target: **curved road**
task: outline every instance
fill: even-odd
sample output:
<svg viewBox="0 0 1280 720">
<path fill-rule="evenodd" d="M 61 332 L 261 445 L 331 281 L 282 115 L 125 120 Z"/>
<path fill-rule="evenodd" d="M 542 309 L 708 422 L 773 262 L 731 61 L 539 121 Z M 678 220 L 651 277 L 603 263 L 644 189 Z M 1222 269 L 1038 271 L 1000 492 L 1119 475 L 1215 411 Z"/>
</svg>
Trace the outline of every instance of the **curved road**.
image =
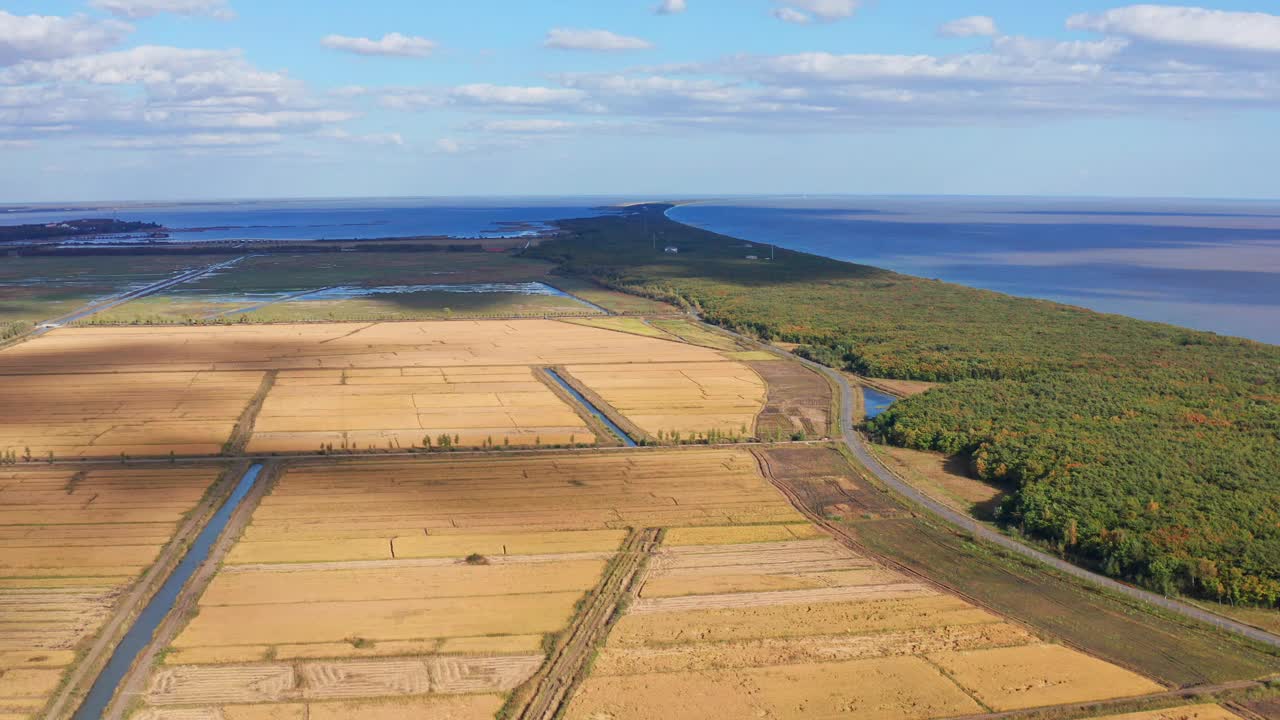
<svg viewBox="0 0 1280 720">
<path fill-rule="evenodd" d="M 826 376 L 840 388 L 842 394 L 840 418 L 843 441 L 862 464 L 889 488 L 951 524 L 959 527 L 976 537 L 1024 557 L 1038 561 L 1066 574 L 1104 588 L 1275 647 L 1280 647 L 1280 636 L 1230 619 L 1177 600 L 1122 583 L 1041 551 L 996 531 L 919 491 L 885 468 L 867 449 L 864 438 L 853 430 L 853 390 L 847 379 L 838 372 L 771 346 L 756 343 L 768 351 L 798 362 Z"/>
</svg>

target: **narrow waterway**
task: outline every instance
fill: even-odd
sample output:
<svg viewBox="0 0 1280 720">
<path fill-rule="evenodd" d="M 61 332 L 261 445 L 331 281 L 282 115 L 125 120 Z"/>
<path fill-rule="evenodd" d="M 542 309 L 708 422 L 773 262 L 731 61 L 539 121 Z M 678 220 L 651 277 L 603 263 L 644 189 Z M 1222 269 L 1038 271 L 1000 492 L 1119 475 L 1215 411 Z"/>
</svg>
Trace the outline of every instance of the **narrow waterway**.
<svg viewBox="0 0 1280 720">
<path fill-rule="evenodd" d="M 865 411 L 865 418 L 870 419 L 875 418 L 887 410 L 897 399 L 897 398 L 870 388 L 864 386 L 861 388 L 863 395 L 863 400 Z"/>
<path fill-rule="evenodd" d="M 103 716 L 118 687 L 138 656 L 150 642 L 157 628 L 168 614 L 182 589 L 193 574 L 205 561 L 232 515 L 256 482 L 264 466 L 255 463 L 242 477 L 228 499 L 202 530 L 183 558 L 125 635 L 74 716 L 74 720 L 96 720 Z"/>
<path fill-rule="evenodd" d="M 633 439 L 619 426 L 589 401 L 554 370 L 549 368 L 545 371 L 567 392 L 593 415 L 600 420 L 628 447 L 638 447 L 638 443 Z"/>
</svg>

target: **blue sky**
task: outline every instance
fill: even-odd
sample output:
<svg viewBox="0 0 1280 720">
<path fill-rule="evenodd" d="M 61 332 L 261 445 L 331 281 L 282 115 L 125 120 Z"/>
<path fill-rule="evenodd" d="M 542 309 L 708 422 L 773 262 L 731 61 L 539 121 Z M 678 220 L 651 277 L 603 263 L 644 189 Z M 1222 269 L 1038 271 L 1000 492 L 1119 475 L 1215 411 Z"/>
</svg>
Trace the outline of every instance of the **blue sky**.
<svg viewBox="0 0 1280 720">
<path fill-rule="evenodd" d="M 0 0 L 0 201 L 331 196 L 614 194 L 655 197 L 760 193 L 984 194 L 1275 197 L 1280 151 L 1280 18 L 1271 2 L 1218 2 L 1195 5 L 989 0 L 669 0 L 665 13 L 655 12 L 661 0 L 467 0 L 367 0 L 361 3 L 288 0 Z"/>
</svg>

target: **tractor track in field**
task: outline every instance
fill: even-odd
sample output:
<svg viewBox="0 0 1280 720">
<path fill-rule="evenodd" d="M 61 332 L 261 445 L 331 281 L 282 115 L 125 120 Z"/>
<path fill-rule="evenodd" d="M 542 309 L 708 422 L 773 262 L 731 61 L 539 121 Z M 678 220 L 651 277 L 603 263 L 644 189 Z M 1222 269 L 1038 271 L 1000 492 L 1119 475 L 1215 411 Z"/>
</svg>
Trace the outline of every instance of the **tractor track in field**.
<svg viewBox="0 0 1280 720">
<path fill-rule="evenodd" d="M 632 530 L 623 543 L 614 561 L 607 569 L 599 585 L 587 598 L 576 620 L 550 654 L 548 660 L 527 684 L 528 699 L 517 701 L 516 710 L 508 716 L 517 720 L 551 720 L 560 716 L 577 686 L 585 676 L 594 655 L 628 600 L 634 599 L 643 578 L 643 569 L 661 541 L 661 529 Z"/>
</svg>

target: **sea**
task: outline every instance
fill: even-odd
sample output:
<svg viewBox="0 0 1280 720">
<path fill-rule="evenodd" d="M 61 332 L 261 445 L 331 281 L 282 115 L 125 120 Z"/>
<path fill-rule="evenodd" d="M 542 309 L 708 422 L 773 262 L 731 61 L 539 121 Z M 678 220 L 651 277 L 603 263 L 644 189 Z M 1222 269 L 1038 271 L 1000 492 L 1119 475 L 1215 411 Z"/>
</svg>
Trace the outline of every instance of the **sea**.
<svg viewBox="0 0 1280 720">
<path fill-rule="evenodd" d="M 667 213 L 673 220 L 747 240 L 1014 295 L 1047 299 L 1101 311 L 1280 344 L 1280 201 L 881 197 L 805 197 L 711 199 L 681 204 Z"/>
<path fill-rule="evenodd" d="M 411 199 L 401 198 L 381 199 L 276 200 L 163 203 L 111 203 L 19 205 L 0 205 L 0 225 L 44 224 L 79 219 L 109 219 L 157 223 L 165 227 L 171 243 L 184 243 L 235 240 L 283 241 L 288 240 L 338 240 L 428 236 L 467 238 L 504 238 L 530 236 L 546 230 L 551 220 L 598 215 L 606 207 L 626 201 L 620 198 L 565 198 Z M 118 244 L 116 238 L 77 241 L 82 244 Z"/>
<path fill-rule="evenodd" d="M 788 197 L 740 197 L 683 201 L 667 213 L 674 220 L 744 239 L 971 286 L 1280 344 L 1280 201 L 1067 199 L 948 197 L 792 196 Z M 360 239 L 423 236 L 486 238 L 533 236 L 555 219 L 596 216 L 637 198 L 609 197 L 565 197 L 561 198 L 424 198 L 230 201 L 222 202 L 0 205 L 0 225 L 31 224 L 100 217 L 156 222 L 166 227 L 172 241 Z"/>
</svg>

